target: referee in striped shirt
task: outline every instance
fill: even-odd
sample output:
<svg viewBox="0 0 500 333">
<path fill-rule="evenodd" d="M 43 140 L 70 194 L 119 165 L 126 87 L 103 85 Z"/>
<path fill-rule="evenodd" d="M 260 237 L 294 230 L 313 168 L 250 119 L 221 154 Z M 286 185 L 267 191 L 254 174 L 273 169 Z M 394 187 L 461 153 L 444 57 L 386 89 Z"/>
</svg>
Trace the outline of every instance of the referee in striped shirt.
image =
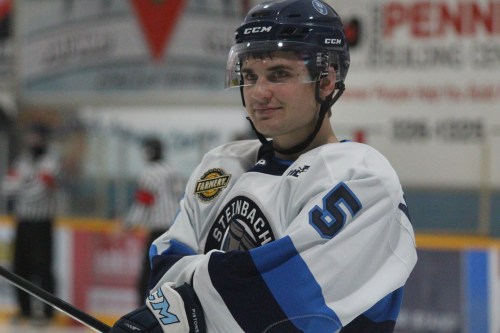
<svg viewBox="0 0 500 333">
<path fill-rule="evenodd" d="M 149 253 L 149 247 L 153 241 L 166 231 L 167 231 L 175 217 L 179 208 L 179 201 L 183 191 L 183 187 L 179 173 L 171 166 L 164 162 L 164 149 L 161 141 L 155 137 L 149 137 L 144 139 L 142 145 L 145 159 L 147 163 L 145 168 L 139 177 L 137 183 L 134 200 L 130 208 L 123 221 L 124 226 L 128 229 L 135 227 L 139 227 L 148 230 L 149 234 L 144 252 L 143 265 L 138 285 L 138 304 L 142 304 L 147 295 L 147 288 L 149 277 L 150 268 Z"/>
<path fill-rule="evenodd" d="M 59 159 L 53 152 L 49 151 L 49 130 L 47 126 L 38 123 L 29 127 L 23 138 L 25 149 L 15 161 L 3 182 L 2 191 L 14 204 L 14 213 L 16 221 L 16 230 L 14 246 L 13 268 L 14 272 L 49 292 L 53 293 L 55 289 L 55 282 L 52 269 L 53 257 L 53 226 L 56 215 L 57 203 L 58 176 L 60 170 Z M 31 319 L 33 324 L 47 324 L 53 315 L 53 309 L 49 306 L 36 300 L 20 289 L 16 289 L 17 299 L 20 312 L 13 318 L 17 321 L 23 319 Z"/>
</svg>

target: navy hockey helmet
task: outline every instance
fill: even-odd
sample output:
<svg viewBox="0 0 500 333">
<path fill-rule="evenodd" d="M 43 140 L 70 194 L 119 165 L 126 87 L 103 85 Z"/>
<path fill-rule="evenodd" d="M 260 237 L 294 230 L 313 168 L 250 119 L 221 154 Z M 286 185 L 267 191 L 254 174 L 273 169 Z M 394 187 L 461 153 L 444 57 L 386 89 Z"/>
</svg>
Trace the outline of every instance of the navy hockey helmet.
<svg viewBox="0 0 500 333">
<path fill-rule="evenodd" d="M 283 0 L 281 1 L 266 1 L 252 8 L 240 26 L 235 33 L 235 42 L 229 53 L 227 65 L 226 80 L 225 84 L 226 88 L 237 87 L 244 85 L 240 71 L 243 62 L 246 57 L 256 54 L 263 54 L 281 51 L 294 51 L 301 55 L 310 72 L 310 82 L 318 81 L 324 76 L 330 66 L 335 68 L 337 88 L 341 88 L 348 72 L 350 62 L 349 51 L 341 18 L 333 8 L 321 0 Z"/>
</svg>

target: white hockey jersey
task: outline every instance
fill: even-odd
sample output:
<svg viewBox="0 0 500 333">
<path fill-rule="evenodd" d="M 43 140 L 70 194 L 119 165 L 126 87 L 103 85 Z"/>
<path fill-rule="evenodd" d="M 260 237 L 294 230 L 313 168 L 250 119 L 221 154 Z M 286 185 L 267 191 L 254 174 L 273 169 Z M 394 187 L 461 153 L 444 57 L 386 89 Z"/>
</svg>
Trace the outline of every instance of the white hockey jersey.
<svg viewBox="0 0 500 333">
<path fill-rule="evenodd" d="M 171 229 L 153 243 L 150 253 L 153 265 L 153 276 L 150 284 L 153 290 L 165 282 L 192 283 L 204 309 L 208 332 L 320 332 L 379 333 L 392 332 L 402 300 L 402 288 L 417 261 L 414 235 L 398 177 L 388 161 L 370 146 L 352 142 L 327 144 L 307 152 L 294 161 L 284 161 L 276 158 L 269 146 L 262 146 L 260 142 L 251 140 L 227 144 L 207 153 L 189 180 L 179 213 Z"/>
</svg>

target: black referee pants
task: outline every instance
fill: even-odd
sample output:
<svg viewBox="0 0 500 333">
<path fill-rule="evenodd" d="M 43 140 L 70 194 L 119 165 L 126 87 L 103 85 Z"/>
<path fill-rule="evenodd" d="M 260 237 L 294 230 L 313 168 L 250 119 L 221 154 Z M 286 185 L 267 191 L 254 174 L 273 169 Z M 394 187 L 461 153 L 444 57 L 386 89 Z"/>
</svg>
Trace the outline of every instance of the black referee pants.
<svg viewBox="0 0 500 333">
<path fill-rule="evenodd" d="M 16 233 L 14 245 L 14 252 L 13 269 L 15 273 L 36 285 L 49 292 L 54 294 L 55 282 L 53 274 L 53 220 L 48 220 L 38 221 L 21 219 L 17 223 Z M 18 304 L 22 315 L 28 317 L 38 317 L 43 316 L 47 318 L 51 318 L 53 314 L 53 309 L 46 304 L 36 300 L 27 293 L 20 289 L 16 288 Z M 34 303 L 38 305 L 36 308 L 33 307 Z"/>
</svg>

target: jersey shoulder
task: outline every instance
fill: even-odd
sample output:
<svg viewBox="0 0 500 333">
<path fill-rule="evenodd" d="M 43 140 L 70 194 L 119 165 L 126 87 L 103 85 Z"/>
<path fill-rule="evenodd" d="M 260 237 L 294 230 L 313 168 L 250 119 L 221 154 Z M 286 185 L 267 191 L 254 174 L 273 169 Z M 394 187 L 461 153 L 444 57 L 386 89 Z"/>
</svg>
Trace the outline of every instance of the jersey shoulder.
<svg viewBox="0 0 500 333">
<path fill-rule="evenodd" d="M 198 197 L 202 197 L 202 202 L 213 202 L 216 196 L 210 193 L 217 193 L 217 198 L 221 192 L 228 192 L 225 190 L 234 184 L 236 180 L 256 163 L 260 145 L 259 140 L 246 140 L 244 141 L 236 141 L 224 144 L 213 149 L 206 153 L 196 168 L 191 174 L 188 184 L 188 188 L 193 188 L 195 194 L 199 194 Z M 212 188 L 212 185 L 218 189 Z"/>
<path fill-rule="evenodd" d="M 211 150 L 205 154 L 203 160 L 222 159 L 230 159 L 249 160 L 256 163 L 256 159 L 258 151 L 262 144 L 257 140 L 242 140 L 240 141 L 235 141 L 224 144 L 215 148 Z"/>
<path fill-rule="evenodd" d="M 370 145 L 354 142 L 343 142 L 341 143 L 337 143 L 325 145 L 319 148 L 317 154 L 325 164 L 333 169 L 347 170 L 364 169 L 369 172 L 376 173 L 381 173 L 389 171 L 393 172 L 394 170 L 387 158 L 376 149 Z"/>
<path fill-rule="evenodd" d="M 318 152 L 317 161 L 322 164 L 326 172 L 335 180 L 364 179 L 369 179 L 377 180 L 378 183 L 386 188 L 389 193 L 393 192 L 401 187 L 398 175 L 393 167 L 387 158 L 375 148 L 369 145 L 355 142 L 343 142 L 323 146 Z"/>
</svg>

